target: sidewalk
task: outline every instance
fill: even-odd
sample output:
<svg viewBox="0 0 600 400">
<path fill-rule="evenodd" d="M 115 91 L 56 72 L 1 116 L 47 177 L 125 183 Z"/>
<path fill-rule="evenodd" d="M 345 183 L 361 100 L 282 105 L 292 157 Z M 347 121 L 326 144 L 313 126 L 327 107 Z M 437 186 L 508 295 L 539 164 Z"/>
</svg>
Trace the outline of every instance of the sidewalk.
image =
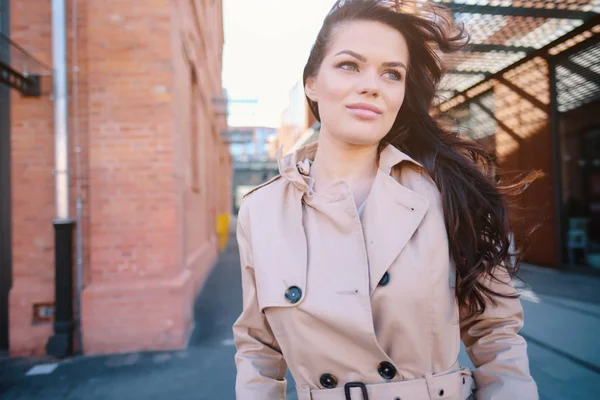
<svg viewBox="0 0 600 400">
<path fill-rule="evenodd" d="M 220 257 L 197 300 L 195 309 L 196 326 L 187 349 L 180 351 L 130 354 L 90 357 L 78 357 L 56 363 L 46 359 L 0 360 L 0 399 L 5 400 L 130 400 L 230 400 L 234 400 L 235 367 L 233 358 L 235 351 L 232 339 L 231 326 L 241 311 L 240 275 L 237 248 L 233 235 L 227 249 Z M 521 334 L 527 339 L 532 374 L 538 383 L 542 400 L 586 400 L 598 398 L 600 387 L 600 278 L 561 273 L 524 265 L 519 275 L 525 282 L 515 281 L 521 291 L 526 324 Z M 55 367 L 48 374 L 27 375 L 37 365 Z M 294 385 L 288 373 L 288 400 L 296 400 Z M 461 363 L 471 365 L 464 351 L 460 356 Z"/>
<path fill-rule="evenodd" d="M 586 276 L 549 270 L 532 266 L 524 265 L 519 275 L 525 282 L 516 280 L 515 284 L 521 289 L 521 299 L 525 314 L 525 325 L 521 332 L 528 342 L 531 372 L 538 384 L 541 398 L 546 400 L 573 399 L 596 399 L 600 390 L 600 278 L 595 276 Z"/>
<path fill-rule="evenodd" d="M 578 300 L 582 302 L 600 304 L 600 276 L 592 275 L 585 275 L 559 271 L 552 269 L 534 266 L 529 264 L 522 264 L 517 277 L 520 278 L 526 286 L 530 286 L 538 293 L 552 296 Z"/>
<path fill-rule="evenodd" d="M 154 352 L 77 357 L 58 362 L 44 358 L 34 359 L 0 360 L 0 399 L 5 400 L 211 400 L 235 399 L 234 389 L 235 379 L 234 348 L 232 340 L 231 326 L 241 310 L 240 271 L 237 247 L 234 240 L 230 240 L 227 248 L 220 256 L 196 301 L 194 312 L 196 323 L 187 348 L 180 351 Z M 56 369 L 49 374 L 27 375 L 36 365 L 49 365 L 56 364 Z"/>
</svg>

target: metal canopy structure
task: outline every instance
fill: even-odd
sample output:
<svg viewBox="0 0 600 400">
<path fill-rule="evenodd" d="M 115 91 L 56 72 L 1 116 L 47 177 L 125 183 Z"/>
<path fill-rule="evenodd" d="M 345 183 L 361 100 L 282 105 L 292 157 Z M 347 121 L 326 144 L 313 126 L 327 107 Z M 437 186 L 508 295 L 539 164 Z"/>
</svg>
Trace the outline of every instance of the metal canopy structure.
<svg viewBox="0 0 600 400">
<path fill-rule="evenodd" d="M 600 34 L 600 0 L 429 0 L 447 6 L 452 12 L 457 22 L 463 24 L 471 36 L 470 44 L 464 51 L 448 55 L 440 55 L 448 71 L 440 85 L 439 106 L 442 111 L 452 108 L 466 98 L 471 98 L 466 94 L 475 90 L 481 93 L 485 91 L 485 83 L 520 64 L 537 56 L 547 57 L 555 47 L 574 37 L 576 42 L 594 40 L 597 45 Z M 581 76 L 598 77 L 599 51 L 595 50 L 596 57 L 586 56 L 587 64 L 575 63 L 571 67 Z"/>
<path fill-rule="evenodd" d="M 40 76 L 52 76 L 52 68 L 36 59 L 21 47 L 12 41 L 6 36 L 0 33 L 0 84 L 4 84 L 19 91 L 25 96 L 41 96 L 41 87 Z"/>
<path fill-rule="evenodd" d="M 558 246 L 556 261 L 560 264 L 566 262 L 567 235 L 568 227 L 565 211 L 563 184 L 571 190 L 568 176 L 582 183 L 583 175 L 581 168 L 574 168 L 566 162 L 582 143 L 582 130 L 587 122 L 593 121 L 600 98 L 600 0 L 428 0 L 447 6 L 457 22 L 462 23 L 471 37 L 470 45 L 461 52 L 439 55 L 446 68 L 446 74 L 440 84 L 437 101 L 433 112 L 446 114 L 454 121 L 460 134 L 477 141 L 488 151 L 500 168 L 540 169 L 552 175 L 553 206 L 555 239 Z M 584 198 L 583 189 L 577 189 L 579 198 Z M 539 207 L 540 212 L 548 213 L 548 207 Z"/>
</svg>

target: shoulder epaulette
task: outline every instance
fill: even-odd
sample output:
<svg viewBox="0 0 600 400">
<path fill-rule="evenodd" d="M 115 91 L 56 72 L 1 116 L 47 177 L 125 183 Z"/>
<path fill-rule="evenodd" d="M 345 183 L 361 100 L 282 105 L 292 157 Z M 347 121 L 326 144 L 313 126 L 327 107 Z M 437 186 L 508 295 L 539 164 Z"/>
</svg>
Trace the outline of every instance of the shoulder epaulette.
<svg viewBox="0 0 600 400">
<path fill-rule="evenodd" d="M 260 184 L 249 191 L 242 197 L 245 198 L 255 191 L 272 183 L 281 178 L 281 177 L 280 173 L 269 180 L 261 184 Z"/>
</svg>

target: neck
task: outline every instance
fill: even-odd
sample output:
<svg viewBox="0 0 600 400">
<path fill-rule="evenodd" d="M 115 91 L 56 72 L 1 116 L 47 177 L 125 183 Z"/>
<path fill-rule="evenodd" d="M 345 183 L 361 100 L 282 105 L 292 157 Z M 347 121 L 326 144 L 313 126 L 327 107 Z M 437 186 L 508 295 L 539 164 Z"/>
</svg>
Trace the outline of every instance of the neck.
<svg viewBox="0 0 600 400">
<path fill-rule="evenodd" d="M 315 186 L 317 191 L 319 186 L 325 186 L 331 183 L 342 180 L 348 182 L 353 192 L 357 204 L 361 204 L 367 197 L 377 172 L 377 144 L 371 145 L 354 145 L 337 141 L 325 132 L 322 131 L 320 135 L 318 149 L 311 167 L 311 175 L 315 181 Z"/>
</svg>

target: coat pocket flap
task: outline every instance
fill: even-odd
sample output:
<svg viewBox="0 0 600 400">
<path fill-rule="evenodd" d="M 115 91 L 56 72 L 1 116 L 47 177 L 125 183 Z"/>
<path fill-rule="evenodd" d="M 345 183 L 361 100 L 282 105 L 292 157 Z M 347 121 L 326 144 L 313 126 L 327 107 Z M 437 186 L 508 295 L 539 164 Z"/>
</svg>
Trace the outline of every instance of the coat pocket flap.
<svg viewBox="0 0 600 400">
<path fill-rule="evenodd" d="M 262 268 L 256 272 L 256 283 L 258 303 L 261 311 L 269 307 L 292 307 L 299 306 L 304 300 L 306 293 L 306 266 L 298 264 L 295 268 Z"/>
<path fill-rule="evenodd" d="M 265 278 L 257 280 L 257 294 L 259 306 L 262 313 L 266 308 L 273 307 L 294 307 L 301 304 L 305 295 L 305 286 L 304 282 L 292 282 L 288 283 L 284 281 L 279 281 Z"/>
</svg>

